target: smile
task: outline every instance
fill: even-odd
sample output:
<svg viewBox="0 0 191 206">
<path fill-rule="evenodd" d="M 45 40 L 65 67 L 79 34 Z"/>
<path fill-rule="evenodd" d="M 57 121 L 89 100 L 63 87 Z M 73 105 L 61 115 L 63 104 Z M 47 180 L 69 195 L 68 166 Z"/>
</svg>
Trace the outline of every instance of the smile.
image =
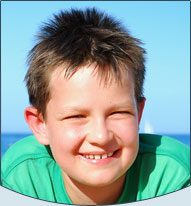
<svg viewBox="0 0 191 206">
<path fill-rule="evenodd" d="M 88 154 L 89 153 L 83 154 L 81 153 L 79 156 L 80 158 L 88 164 L 96 166 L 100 166 L 107 165 L 111 163 L 115 163 L 120 157 L 121 153 L 121 149 L 118 149 L 112 152 L 104 153 L 92 152 Z"/>
<path fill-rule="evenodd" d="M 114 152 L 112 152 L 110 153 L 101 155 L 95 154 L 97 155 L 90 154 L 92 155 L 84 155 L 82 156 L 88 159 L 95 159 L 96 160 L 101 159 L 105 159 L 109 157 L 113 156 Z"/>
</svg>

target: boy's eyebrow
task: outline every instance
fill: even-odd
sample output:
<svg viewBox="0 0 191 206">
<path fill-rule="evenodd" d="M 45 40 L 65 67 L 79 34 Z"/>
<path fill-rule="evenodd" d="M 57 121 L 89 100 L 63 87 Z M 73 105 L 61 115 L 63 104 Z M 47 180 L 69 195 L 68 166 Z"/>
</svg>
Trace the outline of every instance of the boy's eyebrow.
<svg viewBox="0 0 191 206">
<path fill-rule="evenodd" d="M 130 108 L 128 109 L 133 108 L 133 105 L 131 104 L 114 104 L 116 105 L 112 105 L 111 108 L 112 109 L 122 109 L 125 108 L 123 109 L 127 108 L 126 109 Z"/>
<path fill-rule="evenodd" d="M 66 113 L 81 112 L 87 112 L 88 110 L 89 109 L 77 106 L 67 106 L 69 107 L 65 106 L 67 107 L 63 107 L 62 106 L 61 111 L 57 112 L 57 116 L 59 116 L 59 117 L 65 114 Z"/>
<path fill-rule="evenodd" d="M 133 112 L 134 112 L 135 108 L 134 104 L 130 103 L 129 104 L 125 103 L 126 104 L 115 104 L 111 106 L 108 110 L 109 111 L 113 111 L 120 110 L 118 111 L 122 110 L 120 111 L 124 110 L 127 110 Z"/>
<path fill-rule="evenodd" d="M 62 116 L 66 113 L 81 112 L 83 112 L 88 113 L 89 111 L 89 110 L 86 106 L 86 108 L 79 106 L 64 106 L 66 107 L 62 107 L 62 111 L 57 112 L 57 114 L 55 114 L 59 117 Z M 122 109 L 132 109 L 134 108 L 132 103 L 129 103 L 129 105 L 126 101 L 126 103 L 122 103 L 116 104 L 111 105 L 107 110 L 109 111 L 113 110 Z"/>
</svg>

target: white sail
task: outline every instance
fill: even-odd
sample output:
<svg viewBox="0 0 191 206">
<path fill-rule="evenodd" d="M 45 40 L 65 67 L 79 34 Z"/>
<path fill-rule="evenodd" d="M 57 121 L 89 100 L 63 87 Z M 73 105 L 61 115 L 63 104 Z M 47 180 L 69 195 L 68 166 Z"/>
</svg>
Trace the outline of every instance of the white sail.
<svg viewBox="0 0 191 206">
<path fill-rule="evenodd" d="M 152 133 L 153 135 L 154 131 L 154 130 L 150 122 L 148 121 L 146 121 L 144 127 L 144 132 L 147 133 Z"/>
</svg>

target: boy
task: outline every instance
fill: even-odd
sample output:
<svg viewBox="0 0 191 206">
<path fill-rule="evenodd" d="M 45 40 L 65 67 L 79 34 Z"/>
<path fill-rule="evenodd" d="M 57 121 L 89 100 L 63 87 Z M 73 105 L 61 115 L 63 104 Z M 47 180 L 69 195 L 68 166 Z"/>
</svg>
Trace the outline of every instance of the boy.
<svg viewBox="0 0 191 206">
<path fill-rule="evenodd" d="M 87 205 L 125 203 L 150 198 L 171 192 L 189 186 L 189 148 L 167 137 L 143 134 L 139 136 L 138 132 L 145 101 L 143 94 L 143 85 L 145 72 L 144 59 L 145 50 L 140 47 L 141 42 L 133 37 L 117 22 L 111 17 L 105 15 L 95 9 L 86 10 L 74 10 L 63 12 L 55 16 L 49 23 L 45 24 L 38 36 L 38 42 L 30 52 L 29 59 L 29 69 L 25 78 L 27 85 L 31 107 L 27 107 L 25 111 L 25 118 L 34 135 L 22 140 L 9 149 L 2 162 L 2 184 L 6 187 L 29 196 L 49 201 L 68 204 L 83 204 Z"/>
</svg>

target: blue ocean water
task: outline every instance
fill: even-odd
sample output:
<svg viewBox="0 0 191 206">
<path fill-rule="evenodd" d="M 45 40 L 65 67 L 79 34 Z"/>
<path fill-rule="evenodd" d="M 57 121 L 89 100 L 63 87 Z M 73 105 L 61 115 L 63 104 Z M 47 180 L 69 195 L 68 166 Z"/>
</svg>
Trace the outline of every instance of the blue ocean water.
<svg viewBox="0 0 191 206">
<path fill-rule="evenodd" d="M 16 142 L 23 138 L 28 136 L 32 134 L 7 134 L 3 133 L 2 135 L 1 133 L 1 158 L 4 155 L 8 148 Z M 161 135 L 166 135 L 175 139 L 187 145 L 188 146 L 190 146 L 190 134 L 163 134 Z"/>
</svg>

